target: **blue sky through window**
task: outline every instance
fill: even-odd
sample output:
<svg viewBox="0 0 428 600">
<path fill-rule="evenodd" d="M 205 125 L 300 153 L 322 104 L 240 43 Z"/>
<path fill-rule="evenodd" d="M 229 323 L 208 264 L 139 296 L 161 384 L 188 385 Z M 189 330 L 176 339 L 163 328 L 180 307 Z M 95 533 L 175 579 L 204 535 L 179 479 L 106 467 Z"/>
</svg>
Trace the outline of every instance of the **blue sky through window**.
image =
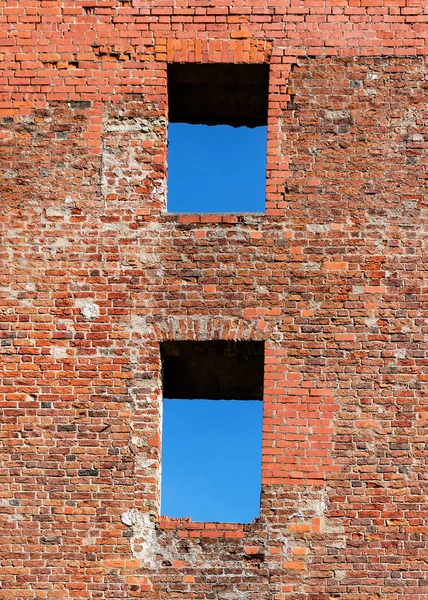
<svg viewBox="0 0 428 600">
<path fill-rule="evenodd" d="M 252 128 L 223 125 L 210 126 L 181 123 L 170 123 L 168 129 L 168 185 L 167 208 L 170 212 L 205 213 L 249 212 L 265 212 L 266 135 L 268 129 L 264 126 Z"/>
<path fill-rule="evenodd" d="M 183 400 L 163 399 L 162 469 L 162 495 L 161 514 L 171 517 L 191 517 L 193 521 L 250 522 L 259 515 L 260 502 L 261 472 L 262 401 L 204 400 Z"/>
</svg>

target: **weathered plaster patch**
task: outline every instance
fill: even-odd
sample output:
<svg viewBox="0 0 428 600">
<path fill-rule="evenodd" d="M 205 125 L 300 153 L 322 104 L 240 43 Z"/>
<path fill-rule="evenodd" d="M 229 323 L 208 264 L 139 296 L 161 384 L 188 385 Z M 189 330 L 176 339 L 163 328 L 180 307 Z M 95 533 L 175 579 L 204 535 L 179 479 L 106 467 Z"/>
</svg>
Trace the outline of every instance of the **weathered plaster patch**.
<svg viewBox="0 0 428 600">
<path fill-rule="evenodd" d="M 97 319 L 99 317 L 100 311 L 99 307 L 97 304 L 86 301 L 88 300 L 77 299 L 75 301 L 75 306 L 80 309 L 81 314 L 85 320 L 90 321 Z"/>
<path fill-rule="evenodd" d="M 67 349 L 66 347 L 54 346 L 56 347 L 51 347 L 50 352 L 50 353 L 53 357 L 58 359 L 67 357 Z"/>
<path fill-rule="evenodd" d="M 134 509 L 121 514 L 121 520 L 124 525 L 132 528 L 133 536 L 131 540 L 131 548 L 134 557 L 140 559 L 145 567 L 156 568 L 156 556 L 161 550 L 158 545 L 156 535 L 154 517 L 147 513 L 142 513 Z M 138 545 L 138 551 L 135 549 Z"/>
</svg>

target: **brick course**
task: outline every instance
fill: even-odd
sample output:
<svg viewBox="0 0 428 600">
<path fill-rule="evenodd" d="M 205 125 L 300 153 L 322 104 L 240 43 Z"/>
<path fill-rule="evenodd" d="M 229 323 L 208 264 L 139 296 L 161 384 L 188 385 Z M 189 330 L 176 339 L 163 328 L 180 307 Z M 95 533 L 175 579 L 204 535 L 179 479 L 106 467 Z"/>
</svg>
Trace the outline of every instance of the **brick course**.
<svg viewBox="0 0 428 600">
<path fill-rule="evenodd" d="M 427 599 L 427 330 L 428 116 L 427 99 L 428 9 L 424 0 L 316 0 L 256 2 L 112 0 L 10 0 L 0 2 L 0 139 L 1 147 L 0 378 L 1 494 L 0 503 L 0 599 L 146 598 L 150 600 L 423 600 Z M 159 478 L 161 390 L 159 342 L 167 340 L 264 340 L 266 345 L 261 516 L 252 525 L 205 523 L 159 517 Z M 266 215 L 175 215 L 166 213 L 166 61 L 270 63 Z"/>
</svg>

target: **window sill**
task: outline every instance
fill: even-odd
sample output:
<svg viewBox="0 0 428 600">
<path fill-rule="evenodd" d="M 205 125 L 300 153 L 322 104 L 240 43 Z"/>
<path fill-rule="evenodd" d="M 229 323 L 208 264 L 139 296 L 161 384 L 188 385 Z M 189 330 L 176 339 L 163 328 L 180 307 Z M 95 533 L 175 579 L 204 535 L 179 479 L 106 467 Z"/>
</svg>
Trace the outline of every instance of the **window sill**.
<svg viewBox="0 0 428 600">
<path fill-rule="evenodd" d="M 158 525 L 161 530 L 177 530 L 179 537 L 223 538 L 230 539 L 240 539 L 244 538 L 248 529 L 255 521 L 246 524 L 240 523 L 199 522 L 195 522 L 191 521 L 190 517 L 184 518 L 171 518 L 164 516 L 159 517 Z"/>
<path fill-rule="evenodd" d="M 262 212 L 231 213 L 210 213 L 198 214 L 175 212 L 168 212 L 161 215 L 168 220 L 176 221 L 179 223 L 185 223 L 189 224 L 194 223 L 217 223 L 238 224 L 245 223 L 247 217 L 255 218 L 266 216 L 266 213 Z"/>
</svg>

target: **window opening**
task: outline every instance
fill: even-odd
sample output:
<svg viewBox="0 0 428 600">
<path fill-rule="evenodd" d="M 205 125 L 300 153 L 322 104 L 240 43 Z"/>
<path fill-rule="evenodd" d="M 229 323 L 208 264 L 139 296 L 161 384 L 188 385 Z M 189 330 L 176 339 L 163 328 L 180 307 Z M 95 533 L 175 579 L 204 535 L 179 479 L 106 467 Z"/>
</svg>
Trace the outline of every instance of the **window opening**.
<svg viewBox="0 0 428 600">
<path fill-rule="evenodd" d="M 163 406 L 161 514 L 171 517 L 191 517 L 193 521 L 250 522 L 259 515 L 260 505 L 263 376 L 264 362 L 264 347 L 262 342 L 238 342 L 212 341 L 202 342 L 179 341 L 161 343 L 163 377 Z"/>
<path fill-rule="evenodd" d="M 261 212 L 265 211 L 266 148 L 269 68 L 267 64 L 189 64 L 173 63 L 168 65 L 168 91 L 169 113 L 168 140 L 168 211 L 193 213 L 250 212 Z"/>
</svg>

